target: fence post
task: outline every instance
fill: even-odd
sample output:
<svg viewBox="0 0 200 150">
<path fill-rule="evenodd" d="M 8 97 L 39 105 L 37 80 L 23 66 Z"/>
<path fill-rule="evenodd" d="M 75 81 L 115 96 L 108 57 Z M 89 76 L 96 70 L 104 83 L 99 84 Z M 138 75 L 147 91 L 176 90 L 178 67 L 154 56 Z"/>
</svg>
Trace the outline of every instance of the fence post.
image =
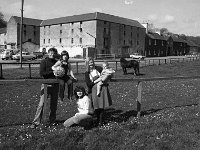
<svg viewBox="0 0 200 150">
<path fill-rule="evenodd" d="M 159 60 L 159 66 L 160 64 L 160 58 Z"/>
<path fill-rule="evenodd" d="M 43 121 L 46 121 L 47 120 L 47 116 L 48 110 L 47 111 L 48 106 L 47 108 L 48 103 L 47 96 L 47 86 L 49 85 L 45 84 L 44 85 L 44 96 L 43 94 L 41 98 L 44 98 L 44 102 L 43 111 Z"/>
<path fill-rule="evenodd" d="M 140 80 L 138 83 L 138 96 L 136 100 L 137 102 L 137 117 L 140 117 L 141 115 L 141 107 L 142 93 L 142 83 Z"/>
<path fill-rule="evenodd" d="M 31 75 L 31 63 L 29 63 L 29 78 L 31 79 L 32 78 Z"/>
<path fill-rule="evenodd" d="M 166 58 L 165 60 L 165 65 L 166 63 Z"/>
<path fill-rule="evenodd" d="M 117 60 L 116 62 L 116 72 L 117 70 Z"/>
<path fill-rule="evenodd" d="M 3 73 L 2 64 L 0 64 L 0 70 L 1 74 L 0 79 L 3 79 Z"/>
<path fill-rule="evenodd" d="M 77 73 L 78 75 L 78 62 L 76 62 L 76 67 Z"/>
</svg>

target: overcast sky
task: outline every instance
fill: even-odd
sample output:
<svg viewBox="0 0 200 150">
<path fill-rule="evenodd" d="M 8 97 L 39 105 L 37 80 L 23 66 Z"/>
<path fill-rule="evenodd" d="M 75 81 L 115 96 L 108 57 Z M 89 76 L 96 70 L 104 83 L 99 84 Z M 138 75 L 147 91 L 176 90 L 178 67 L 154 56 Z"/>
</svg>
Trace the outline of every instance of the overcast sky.
<svg viewBox="0 0 200 150">
<path fill-rule="evenodd" d="M 183 34 L 195 36 L 200 36 L 200 0 L 24 0 L 24 17 L 39 19 L 49 19 L 68 16 L 81 14 L 95 12 L 100 12 L 118 16 L 136 20 L 140 22 L 146 22 L 153 23 L 156 28 L 167 28 L 170 32 L 179 34 Z M 9 20 L 12 15 L 21 16 L 21 11 L 20 13 L 21 5 L 21 0 L 0 0 L 0 11 L 4 14 L 5 20 Z"/>
</svg>

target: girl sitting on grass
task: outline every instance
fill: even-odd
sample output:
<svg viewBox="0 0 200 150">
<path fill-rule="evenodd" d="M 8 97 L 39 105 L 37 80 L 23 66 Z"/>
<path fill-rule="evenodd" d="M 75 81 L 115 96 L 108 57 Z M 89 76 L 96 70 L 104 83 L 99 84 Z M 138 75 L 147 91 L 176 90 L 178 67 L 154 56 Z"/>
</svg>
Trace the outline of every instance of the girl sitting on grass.
<svg viewBox="0 0 200 150">
<path fill-rule="evenodd" d="M 78 112 L 72 117 L 68 119 L 64 122 L 64 126 L 67 127 L 69 127 L 73 125 L 78 125 L 86 127 L 92 126 L 91 125 L 93 121 L 93 114 L 94 112 L 90 98 L 86 95 L 86 93 L 85 88 L 81 86 L 77 86 L 74 91 L 74 94 L 77 100 Z"/>
</svg>

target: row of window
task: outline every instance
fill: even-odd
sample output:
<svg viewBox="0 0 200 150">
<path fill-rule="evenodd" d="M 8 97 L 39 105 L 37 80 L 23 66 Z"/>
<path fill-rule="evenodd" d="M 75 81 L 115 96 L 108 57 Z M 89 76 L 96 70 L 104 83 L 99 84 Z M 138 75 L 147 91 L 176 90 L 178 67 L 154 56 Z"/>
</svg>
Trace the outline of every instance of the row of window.
<svg viewBox="0 0 200 150">
<path fill-rule="evenodd" d="M 81 45 L 83 41 L 82 38 L 79 38 L 79 42 Z M 74 38 L 71 38 L 71 44 L 75 43 L 74 42 Z M 59 41 L 60 44 L 62 44 L 62 38 L 60 38 Z M 46 42 L 44 38 L 43 42 L 45 45 Z M 51 41 L 50 40 L 49 38 L 48 41 L 49 45 Z"/>
</svg>

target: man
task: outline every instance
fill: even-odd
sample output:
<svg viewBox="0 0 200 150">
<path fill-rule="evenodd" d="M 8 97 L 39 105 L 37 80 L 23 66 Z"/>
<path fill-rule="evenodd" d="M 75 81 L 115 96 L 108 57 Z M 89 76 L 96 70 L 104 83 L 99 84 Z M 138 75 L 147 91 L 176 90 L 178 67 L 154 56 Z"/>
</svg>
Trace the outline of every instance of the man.
<svg viewBox="0 0 200 150">
<path fill-rule="evenodd" d="M 55 79 L 54 73 L 53 72 L 52 67 L 57 61 L 55 58 L 55 57 L 57 54 L 57 49 L 55 48 L 50 48 L 48 51 L 48 57 L 47 57 L 41 61 L 40 66 L 40 76 L 44 78 L 45 79 Z M 49 121 L 49 125 L 55 125 L 56 121 L 56 114 L 58 99 L 59 84 L 57 83 L 52 83 L 54 84 L 49 84 L 47 88 L 47 93 L 49 97 L 50 95 L 50 112 Z M 43 109 L 44 103 L 44 98 L 42 97 L 43 93 L 42 93 L 44 90 L 41 91 L 41 96 L 39 104 L 36 112 L 35 117 L 31 126 L 29 127 L 33 128 L 36 128 L 41 122 Z M 42 83 L 42 87 L 44 86 Z"/>
</svg>

